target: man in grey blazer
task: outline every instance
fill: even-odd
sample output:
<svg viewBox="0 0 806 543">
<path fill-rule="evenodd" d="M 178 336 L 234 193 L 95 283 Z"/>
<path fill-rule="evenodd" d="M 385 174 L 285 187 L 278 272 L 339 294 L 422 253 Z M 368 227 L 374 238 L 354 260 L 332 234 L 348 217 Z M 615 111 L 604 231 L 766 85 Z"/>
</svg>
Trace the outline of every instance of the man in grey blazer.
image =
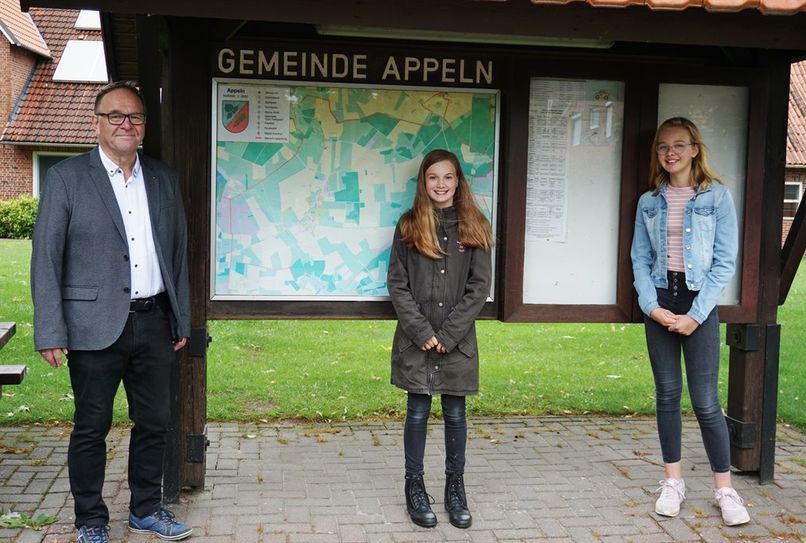
<svg viewBox="0 0 806 543">
<path fill-rule="evenodd" d="M 111 425 L 114 397 L 122 380 L 133 425 L 130 442 L 128 480 L 131 492 L 129 530 L 171 540 L 185 539 L 193 531 L 161 506 L 163 459 L 170 418 L 169 389 L 172 364 L 177 363 L 177 352 L 185 346 L 190 330 L 190 309 L 186 252 L 187 238 L 185 217 L 176 175 L 163 163 L 137 154 L 145 133 L 145 106 L 138 89 L 129 82 L 115 82 L 101 89 L 96 98 L 92 124 L 98 136 L 98 146 L 90 152 L 60 162 L 48 171 L 34 230 L 31 279 L 34 308 L 34 347 L 53 368 L 58 368 L 66 356 L 75 403 L 74 425 L 68 451 L 69 479 L 74 501 L 78 543 L 108 542 L 109 511 L 102 497 L 106 457 L 105 439 Z"/>
</svg>

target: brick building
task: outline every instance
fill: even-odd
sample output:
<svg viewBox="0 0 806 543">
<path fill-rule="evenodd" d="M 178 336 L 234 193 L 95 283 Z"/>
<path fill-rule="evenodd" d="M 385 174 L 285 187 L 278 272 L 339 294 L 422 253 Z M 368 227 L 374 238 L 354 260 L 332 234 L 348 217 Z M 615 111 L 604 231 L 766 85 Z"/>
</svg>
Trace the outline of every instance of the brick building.
<svg viewBox="0 0 806 543">
<path fill-rule="evenodd" d="M 95 12 L 34 8 L 28 13 L 21 13 L 18 0 L 0 0 L 0 74 L 9 74 L 0 78 L 0 118 L 4 119 L 0 136 L 0 199 L 9 199 L 24 194 L 38 196 L 47 168 L 64 158 L 85 151 L 94 145 L 96 138 L 91 126 L 89 113 L 97 89 L 107 81 L 99 17 Z"/>
<path fill-rule="evenodd" d="M 783 239 L 785 239 L 793 222 L 798 206 L 801 201 L 806 190 L 806 61 L 792 65 L 790 87 L 789 112 L 787 146 L 787 164 L 785 182 L 783 233 Z"/>
</svg>

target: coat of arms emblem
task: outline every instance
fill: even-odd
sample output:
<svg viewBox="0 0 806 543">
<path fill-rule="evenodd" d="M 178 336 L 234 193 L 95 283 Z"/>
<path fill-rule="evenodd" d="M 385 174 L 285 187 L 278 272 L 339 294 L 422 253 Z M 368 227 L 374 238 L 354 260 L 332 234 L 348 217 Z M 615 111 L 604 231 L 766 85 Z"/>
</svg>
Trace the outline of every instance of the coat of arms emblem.
<svg viewBox="0 0 806 543">
<path fill-rule="evenodd" d="M 222 100 L 222 106 L 221 117 L 223 126 L 229 133 L 239 133 L 244 131 L 247 127 L 249 123 L 249 101 L 243 100 Z"/>
</svg>

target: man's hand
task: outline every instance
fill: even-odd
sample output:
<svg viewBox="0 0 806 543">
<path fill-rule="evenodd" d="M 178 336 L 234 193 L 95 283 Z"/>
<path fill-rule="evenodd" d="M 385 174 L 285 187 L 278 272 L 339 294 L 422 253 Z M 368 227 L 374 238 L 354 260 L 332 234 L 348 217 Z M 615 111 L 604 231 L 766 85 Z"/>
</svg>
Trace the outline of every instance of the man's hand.
<svg viewBox="0 0 806 543">
<path fill-rule="evenodd" d="M 56 368 L 60 367 L 62 363 L 62 354 L 67 354 L 68 350 L 65 348 L 54 348 L 50 349 L 45 349 L 38 351 L 42 357 L 51 367 Z"/>
<path fill-rule="evenodd" d="M 186 346 L 188 339 L 186 336 L 173 344 L 173 348 L 174 352 L 177 352 Z"/>
</svg>

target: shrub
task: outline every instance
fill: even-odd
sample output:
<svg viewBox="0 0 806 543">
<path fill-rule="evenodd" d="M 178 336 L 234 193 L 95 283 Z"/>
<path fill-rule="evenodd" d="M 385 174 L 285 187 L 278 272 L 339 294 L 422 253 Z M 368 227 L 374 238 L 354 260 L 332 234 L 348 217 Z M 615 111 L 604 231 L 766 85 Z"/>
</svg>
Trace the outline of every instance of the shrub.
<svg viewBox="0 0 806 543">
<path fill-rule="evenodd" d="M 30 239 L 32 236 L 37 212 L 38 200 L 32 196 L 24 195 L 13 199 L 0 201 L 0 238 Z"/>
</svg>

